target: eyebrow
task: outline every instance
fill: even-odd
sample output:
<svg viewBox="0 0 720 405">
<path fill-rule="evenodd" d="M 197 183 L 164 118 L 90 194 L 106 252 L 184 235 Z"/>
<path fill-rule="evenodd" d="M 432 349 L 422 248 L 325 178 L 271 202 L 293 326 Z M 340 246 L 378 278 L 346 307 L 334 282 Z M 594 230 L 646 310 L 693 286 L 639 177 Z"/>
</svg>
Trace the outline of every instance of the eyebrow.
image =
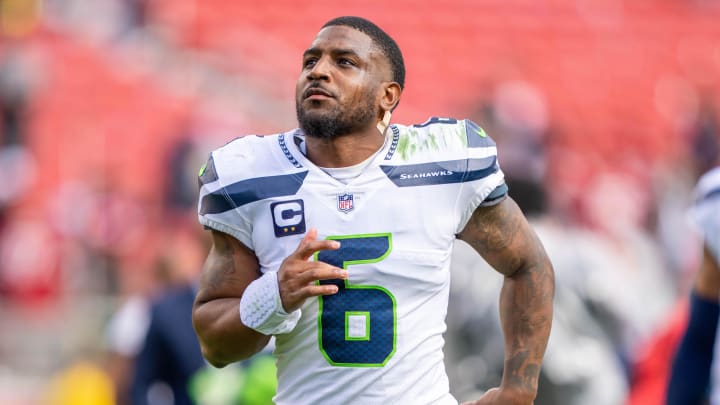
<svg viewBox="0 0 720 405">
<path fill-rule="evenodd" d="M 357 52 L 351 49 L 345 49 L 339 48 L 337 49 L 333 49 L 329 52 L 334 56 L 340 56 L 347 55 L 354 56 L 360 58 Z M 322 50 L 318 48 L 308 48 L 303 54 L 303 58 L 308 56 L 321 54 Z"/>
</svg>

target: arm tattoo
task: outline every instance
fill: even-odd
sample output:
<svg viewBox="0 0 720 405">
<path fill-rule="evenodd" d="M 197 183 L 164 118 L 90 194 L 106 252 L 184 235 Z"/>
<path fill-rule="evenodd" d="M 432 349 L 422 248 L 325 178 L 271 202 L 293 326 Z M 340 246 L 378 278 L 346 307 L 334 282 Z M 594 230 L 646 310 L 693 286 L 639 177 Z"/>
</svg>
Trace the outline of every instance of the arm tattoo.
<svg viewBox="0 0 720 405">
<path fill-rule="evenodd" d="M 548 339 L 552 317 L 552 304 L 554 292 L 554 277 L 552 267 L 541 243 L 515 203 L 509 198 L 496 206 L 477 209 L 466 227 L 458 236 L 470 244 L 485 258 L 488 263 L 505 276 L 500 299 L 500 312 L 506 351 L 503 384 L 529 392 L 536 392 L 542 359 Z"/>
<path fill-rule="evenodd" d="M 227 240 L 230 236 L 222 234 L 214 236 L 214 251 L 207 263 L 206 273 L 207 275 L 207 287 L 214 290 L 220 288 L 224 282 L 236 272 L 235 262 L 233 256 L 233 250 L 231 245 Z"/>
<path fill-rule="evenodd" d="M 537 381 L 540 371 L 540 366 L 539 362 L 533 362 L 530 358 L 530 354 L 528 350 L 523 350 L 510 355 L 506 363 L 507 382 L 514 387 L 521 387 L 522 390 L 532 391 L 537 389 Z"/>
<path fill-rule="evenodd" d="M 206 298 L 231 297 L 239 297 L 250 282 L 261 275 L 258 261 L 253 252 L 243 245 L 232 236 L 219 232 L 213 232 L 213 246 L 205 263 L 199 289 L 201 297 Z"/>
<path fill-rule="evenodd" d="M 527 244 L 527 236 L 526 232 L 527 224 L 522 214 L 513 201 L 508 198 L 499 204 L 486 208 L 482 207 L 476 210 L 465 229 L 459 234 L 460 238 L 468 243 L 486 259 L 490 265 L 502 273 L 508 275 L 523 266 L 525 252 L 518 251 L 519 246 Z"/>
</svg>

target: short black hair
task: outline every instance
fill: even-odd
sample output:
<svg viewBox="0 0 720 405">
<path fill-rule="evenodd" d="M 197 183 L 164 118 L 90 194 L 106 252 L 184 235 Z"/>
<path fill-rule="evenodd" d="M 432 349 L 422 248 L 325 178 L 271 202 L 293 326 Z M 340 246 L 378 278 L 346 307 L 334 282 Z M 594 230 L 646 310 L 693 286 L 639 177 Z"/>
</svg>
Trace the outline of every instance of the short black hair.
<svg viewBox="0 0 720 405">
<path fill-rule="evenodd" d="M 364 18 L 353 16 L 341 16 L 333 19 L 324 24 L 322 28 L 333 26 L 347 26 L 362 32 L 370 37 L 380 49 L 387 58 L 392 70 L 393 80 L 399 84 L 401 89 L 404 89 L 405 75 L 405 69 L 403 57 L 399 47 L 395 41 L 385 32 L 374 23 Z"/>
</svg>

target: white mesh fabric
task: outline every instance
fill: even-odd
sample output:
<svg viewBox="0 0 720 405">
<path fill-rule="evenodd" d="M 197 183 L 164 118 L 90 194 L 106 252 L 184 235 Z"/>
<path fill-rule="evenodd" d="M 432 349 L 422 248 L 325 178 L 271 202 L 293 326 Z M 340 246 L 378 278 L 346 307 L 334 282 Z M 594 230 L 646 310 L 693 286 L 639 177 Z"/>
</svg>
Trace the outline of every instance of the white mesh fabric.
<svg viewBox="0 0 720 405">
<path fill-rule="evenodd" d="M 295 327 L 301 315 L 301 311 L 299 309 L 289 314 L 284 311 L 279 294 L 277 276 L 277 272 L 273 271 L 268 271 L 261 277 L 253 281 L 246 289 L 241 298 L 240 307 L 240 316 L 243 324 L 257 331 L 266 335 L 282 334 L 291 332 Z"/>
</svg>

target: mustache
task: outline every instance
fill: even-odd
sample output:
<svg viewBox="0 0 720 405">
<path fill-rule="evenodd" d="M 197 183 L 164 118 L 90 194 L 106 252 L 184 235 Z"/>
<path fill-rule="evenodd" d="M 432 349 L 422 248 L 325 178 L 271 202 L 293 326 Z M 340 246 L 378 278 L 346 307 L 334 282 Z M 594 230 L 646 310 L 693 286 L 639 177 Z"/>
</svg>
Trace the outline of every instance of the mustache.
<svg viewBox="0 0 720 405">
<path fill-rule="evenodd" d="M 326 89 L 318 83 L 312 83 L 302 92 L 302 98 L 304 99 L 314 95 L 321 95 L 329 97 L 334 97 L 333 93 Z"/>
</svg>

